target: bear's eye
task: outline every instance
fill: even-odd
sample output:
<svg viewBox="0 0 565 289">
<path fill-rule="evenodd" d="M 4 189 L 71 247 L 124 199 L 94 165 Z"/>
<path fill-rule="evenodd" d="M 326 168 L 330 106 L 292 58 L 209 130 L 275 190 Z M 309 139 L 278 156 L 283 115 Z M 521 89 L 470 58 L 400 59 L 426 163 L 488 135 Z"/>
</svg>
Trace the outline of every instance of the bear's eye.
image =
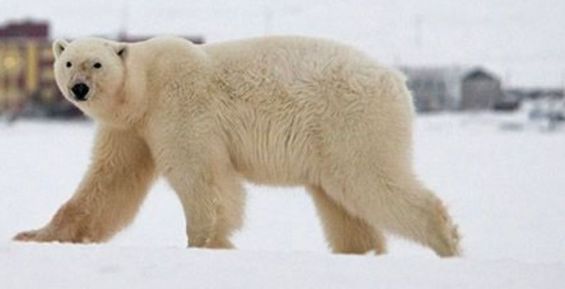
<svg viewBox="0 0 565 289">
<path fill-rule="evenodd" d="M 101 68 L 102 66 L 102 64 L 98 62 L 94 64 L 93 67 L 97 69 Z"/>
<path fill-rule="evenodd" d="M 72 67 L 72 63 L 70 62 L 66 62 L 66 67 L 68 68 Z"/>
</svg>

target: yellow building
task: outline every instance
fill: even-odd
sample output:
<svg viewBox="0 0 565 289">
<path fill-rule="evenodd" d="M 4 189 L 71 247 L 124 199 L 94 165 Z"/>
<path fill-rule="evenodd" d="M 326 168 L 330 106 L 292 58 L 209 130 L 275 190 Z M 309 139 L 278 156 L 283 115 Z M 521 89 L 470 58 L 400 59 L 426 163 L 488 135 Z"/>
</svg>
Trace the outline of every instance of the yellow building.
<svg viewBox="0 0 565 289">
<path fill-rule="evenodd" d="M 51 41 L 48 37 L 48 23 L 22 22 L 24 23 L 11 23 L 0 27 L 0 112 L 17 110 L 26 105 L 32 103 L 48 108 L 62 102 L 63 98 L 56 86 L 52 69 L 54 59 L 51 50 Z"/>
<path fill-rule="evenodd" d="M 53 60 L 49 41 L 43 41 L 20 39 L 13 40 L 4 40 L 0 41 L 0 110 L 7 109 L 27 101 L 32 97 L 38 97 L 40 101 L 48 103 L 57 99 L 52 70 L 52 64 Z"/>
</svg>

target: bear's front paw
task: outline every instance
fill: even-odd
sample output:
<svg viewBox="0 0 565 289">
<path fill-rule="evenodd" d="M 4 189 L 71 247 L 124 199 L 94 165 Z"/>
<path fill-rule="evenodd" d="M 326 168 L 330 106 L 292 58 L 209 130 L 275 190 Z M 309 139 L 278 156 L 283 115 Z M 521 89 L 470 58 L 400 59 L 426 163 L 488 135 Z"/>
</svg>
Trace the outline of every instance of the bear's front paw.
<svg viewBox="0 0 565 289">
<path fill-rule="evenodd" d="M 80 206 L 75 203 L 69 202 L 59 209 L 51 221 L 45 227 L 35 230 L 21 232 L 12 239 L 16 241 L 51 242 L 89 243 L 102 241 L 105 231 L 100 229 L 88 214 L 85 214 L 85 210 Z"/>
<path fill-rule="evenodd" d="M 30 230 L 32 231 L 27 231 L 18 233 L 13 239 L 15 241 L 25 241 L 23 242 L 32 241 L 40 241 L 38 240 L 37 239 L 39 234 L 39 230 Z"/>
<path fill-rule="evenodd" d="M 74 224 L 67 224 L 64 226 L 58 226 L 51 224 L 40 229 L 21 232 L 13 238 L 14 241 L 33 242 L 52 242 L 75 243 L 90 243 L 96 241 L 87 234 L 88 230 L 81 226 Z"/>
<path fill-rule="evenodd" d="M 75 230 L 67 228 L 63 230 L 55 230 L 49 227 L 41 229 L 22 232 L 16 235 L 13 239 L 14 241 L 31 242 L 52 242 L 75 243 L 89 243 L 94 241 L 82 234 L 80 234 Z"/>
<path fill-rule="evenodd" d="M 42 229 L 26 231 L 25 231 L 18 234 L 12 239 L 16 241 L 31 242 L 44 242 L 59 241 L 63 241 L 64 238 L 61 238 L 62 236 L 57 237 L 52 231 L 47 228 Z"/>
</svg>

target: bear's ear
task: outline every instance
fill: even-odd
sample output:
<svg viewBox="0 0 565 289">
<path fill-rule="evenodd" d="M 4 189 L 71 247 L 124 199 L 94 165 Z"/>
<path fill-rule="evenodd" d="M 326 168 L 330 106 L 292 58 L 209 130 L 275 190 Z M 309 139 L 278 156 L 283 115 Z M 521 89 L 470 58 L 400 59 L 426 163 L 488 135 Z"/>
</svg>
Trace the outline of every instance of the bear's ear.
<svg viewBox="0 0 565 289">
<path fill-rule="evenodd" d="M 68 44 L 65 40 L 59 39 L 55 41 L 54 40 L 52 47 L 52 48 L 55 58 L 58 58 L 62 53 L 64 51 Z"/>
<path fill-rule="evenodd" d="M 120 43 L 114 47 L 116 53 L 120 58 L 125 59 L 127 55 L 128 49 L 128 45 L 124 43 Z"/>
</svg>

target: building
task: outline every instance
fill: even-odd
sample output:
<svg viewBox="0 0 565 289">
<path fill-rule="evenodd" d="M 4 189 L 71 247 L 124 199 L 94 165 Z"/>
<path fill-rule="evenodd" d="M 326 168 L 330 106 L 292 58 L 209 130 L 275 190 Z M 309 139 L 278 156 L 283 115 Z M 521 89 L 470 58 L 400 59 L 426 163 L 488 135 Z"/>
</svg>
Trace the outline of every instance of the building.
<svg viewBox="0 0 565 289">
<path fill-rule="evenodd" d="M 468 111 L 472 111 L 493 109 L 497 103 L 503 101 L 504 95 L 499 78 L 482 68 L 478 67 L 405 67 L 401 68 L 408 78 L 408 86 L 413 95 L 416 109 L 421 112 L 442 111 L 450 110 L 455 111 L 463 110 Z"/>
<path fill-rule="evenodd" d="M 54 80 L 53 65 L 54 59 L 52 51 L 52 41 L 48 22 L 26 20 L 21 22 L 11 22 L 0 26 L 0 114 L 7 112 L 12 114 L 24 111 L 28 114 L 53 116 L 58 115 L 75 115 L 81 113 L 70 102 L 66 101 L 58 89 Z M 144 40 L 151 37 L 131 37 L 123 33 L 118 37 L 118 41 L 131 42 Z M 203 37 L 184 37 L 197 44 L 205 42 Z"/>
<path fill-rule="evenodd" d="M 37 22 L 25 21 L 18 23 L 10 23 L 4 26 L 0 26 L 0 111 L 13 110 L 23 106 L 30 99 L 40 102 L 47 106 L 54 105 L 63 99 L 58 92 L 54 79 L 52 68 L 53 58 L 49 36 L 49 25 L 45 22 Z"/>
<path fill-rule="evenodd" d="M 27 20 L 22 22 L 12 22 L 0 27 L 0 39 L 19 38 L 27 38 L 31 39 L 35 38 L 41 40 L 47 38 L 49 35 L 49 26 L 47 22 L 35 22 Z"/>
</svg>

